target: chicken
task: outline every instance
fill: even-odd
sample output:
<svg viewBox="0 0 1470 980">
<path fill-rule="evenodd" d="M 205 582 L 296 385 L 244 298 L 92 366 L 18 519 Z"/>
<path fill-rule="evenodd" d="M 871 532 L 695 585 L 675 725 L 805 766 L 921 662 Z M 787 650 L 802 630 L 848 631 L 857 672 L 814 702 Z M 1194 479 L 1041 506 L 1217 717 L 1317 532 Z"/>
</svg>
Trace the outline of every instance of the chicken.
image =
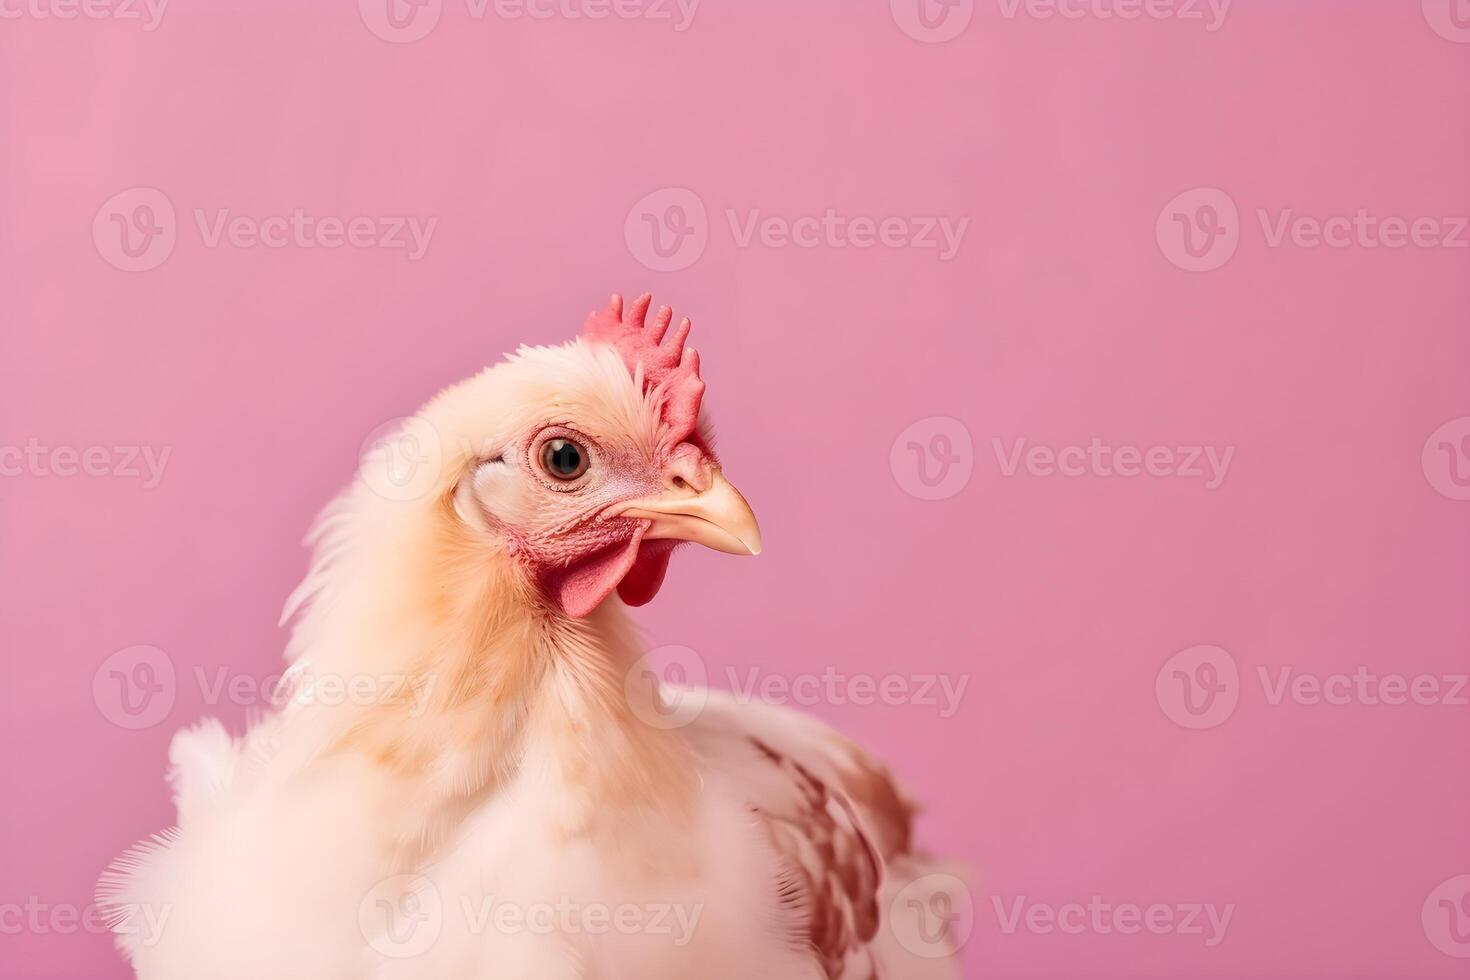
<svg viewBox="0 0 1470 980">
<path fill-rule="evenodd" d="M 365 458 L 355 482 L 324 511 L 312 535 L 313 563 L 282 618 L 293 625 L 278 708 L 235 739 L 213 719 L 176 734 L 168 756 L 178 825 L 122 855 L 98 884 L 120 947 L 143 980 L 615 978 L 912 978 L 956 976 L 952 939 L 915 920 L 953 879 L 911 848 L 912 803 L 880 764 L 822 724 L 781 708 L 644 682 L 643 651 L 623 607 L 650 602 L 661 586 L 673 547 L 685 541 L 744 556 L 762 550 L 757 520 L 719 467 L 704 414 L 698 356 L 665 306 L 648 322 L 649 295 L 625 308 L 616 295 L 571 344 L 520 351 L 438 396 Z M 391 457 L 406 440 L 415 448 L 412 467 Z"/>
</svg>

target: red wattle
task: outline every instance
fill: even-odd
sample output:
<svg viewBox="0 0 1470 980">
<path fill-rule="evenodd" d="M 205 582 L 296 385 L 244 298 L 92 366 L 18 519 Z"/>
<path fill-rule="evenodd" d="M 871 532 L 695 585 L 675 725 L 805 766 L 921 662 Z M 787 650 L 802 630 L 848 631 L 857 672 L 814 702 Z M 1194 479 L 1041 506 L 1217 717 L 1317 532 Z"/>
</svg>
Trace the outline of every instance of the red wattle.
<svg viewBox="0 0 1470 980">
<path fill-rule="evenodd" d="M 639 546 L 647 526 L 638 529 L 626 543 L 615 545 L 599 550 L 567 567 L 549 571 L 544 578 L 545 588 L 566 614 L 575 618 L 586 617 L 611 593 L 634 566 L 639 554 Z"/>
<path fill-rule="evenodd" d="M 645 542 L 632 567 L 618 585 L 618 592 L 623 601 L 630 606 L 642 606 L 654 598 L 663 582 L 675 542 L 664 540 Z"/>
</svg>

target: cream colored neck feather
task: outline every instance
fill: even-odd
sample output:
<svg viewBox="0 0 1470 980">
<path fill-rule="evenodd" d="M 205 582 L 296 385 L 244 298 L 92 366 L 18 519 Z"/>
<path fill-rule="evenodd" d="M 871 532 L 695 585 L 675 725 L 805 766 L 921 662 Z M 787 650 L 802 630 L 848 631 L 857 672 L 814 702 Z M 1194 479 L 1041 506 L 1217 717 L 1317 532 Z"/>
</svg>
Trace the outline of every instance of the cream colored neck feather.
<svg viewBox="0 0 1470 980">
<path fill-rule="evenodd" d="M 405 807 L 402 823 L 425 847 L 451 833 L 462 817 L 522 773 L 549 784 L 558 806 L 545 817 L 563 837 L 597 836 L 600 817 L 633 808 L 677 817 L 690 806 L 696 777 L 681 737 L 641 723 L 629 697 L 656 697 L 648 685 L 623 683 L 643 651 L 621 606 L 611 599 L 587 618 L 573 621 L 547 605 L 509 558 L 466 540 L 450 514 L 440 508 L 413 521 L 377 522 L 374 535 L 353 535 L 350 549 L 323 541 L 307 585 L 309 606 L 293 636 L 291 650 L 309 675 L 369 679 L 384 696 L 317 715 L 315 758 L 355 754 L 402 789 Z"/>
</svg>

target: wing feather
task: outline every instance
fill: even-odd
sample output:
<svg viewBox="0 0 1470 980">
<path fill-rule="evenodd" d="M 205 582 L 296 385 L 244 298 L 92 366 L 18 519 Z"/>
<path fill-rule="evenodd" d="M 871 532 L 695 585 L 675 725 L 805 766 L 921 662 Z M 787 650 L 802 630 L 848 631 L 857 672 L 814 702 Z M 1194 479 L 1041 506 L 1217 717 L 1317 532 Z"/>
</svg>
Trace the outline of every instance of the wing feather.
<svg viewBox="0 0 1470 980">
<path fill-rule="evenodd" d="M 704 710 L 688 731 L 692 743 L 709 762 L 736 777 L 751 810 L 763 821 L 782 864 L 776 887 L 783 905 L 791 911 L 791 941 L 809 948 L 830 980 L 877 976 L 868 950 L 881 924 L 880 900 L 886 864 L 909 853 L 915 806 L 883 765 L 826 725 L 791 711 L 762 703 L 739 704 L 723 693 L 711 691 Z"/>
</svg>

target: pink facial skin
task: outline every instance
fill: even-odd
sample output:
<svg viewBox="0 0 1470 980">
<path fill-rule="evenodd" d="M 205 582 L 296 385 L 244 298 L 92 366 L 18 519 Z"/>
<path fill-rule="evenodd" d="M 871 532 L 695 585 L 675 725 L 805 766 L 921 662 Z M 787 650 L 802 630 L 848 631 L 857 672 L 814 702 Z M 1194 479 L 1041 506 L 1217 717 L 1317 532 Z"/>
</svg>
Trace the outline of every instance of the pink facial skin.
<svg viewBox="0 0 1470 980">
<path fill-rule="evenodd" d="M 526 441 L 519 456 L 528 475 L 554 493 L 576 494 L 580 507 L 574 517 L 520 536 L 520 556 L 527 561 L 543 590 L 566 615 L 579 618 L 590 614 L 615 587 L 629 605 L 641 605 L 651 600 L 662 582 L 673 542 L 642 542 L 649 521 L 627 518 L 598 519 L 603 512 L 625 501 L 657 493 L 665 485 L 655 461 L 605 448 L 587 436 L 561 426 L 547 426 Z M 592 455 L 592 464 L 584 480 L 562 485 L 539 470 L 540 448 L 551 438 L 572 438 Z"/>
<path fill-rule="evenodd" d="M 579 618 L 590 614 L 615 588 L 626 604 L 637 607 L 653 600 L 664 579 L 671 553 L 680 542 L 666 539 L 643 541 L 650 522 L 641 519 L 600 517 L 610 507 L 672 488 L 703 490 L 715 458 L 696 430 L 705 385 L 700 378 L 697 353 L 683 346 L 691 325 L 687 317 L 668 335 L 673 311 L 662 306 L 651 325 L 644 325 L 651 299 L 646 293 L 632 304 L 625 318 L 621 296 L 614 295 L 607 310 L 589 315 L 582 337 L 616 347 L 633 378 L 642 380 L 644 395 L 657 401 L 660 423 L 654 459 L 600 444 L 585 433 L 561 423 L 548 424 L 531 433 L 503 457 L 483 464 L 472 479 L 475 499 L 488 526 L 510 542 L 513 555 L 524 562 L 549 599 L 565 614 Z M 539 462 L 542 447 L 550 438 L 571 438 L 592 456 L 586 476 L 563 483 L 544 471 Z M 536 496 L 516 495 L 524 484 L 509 486 L 511 478 L 529 482 Z"/>
</svg>

